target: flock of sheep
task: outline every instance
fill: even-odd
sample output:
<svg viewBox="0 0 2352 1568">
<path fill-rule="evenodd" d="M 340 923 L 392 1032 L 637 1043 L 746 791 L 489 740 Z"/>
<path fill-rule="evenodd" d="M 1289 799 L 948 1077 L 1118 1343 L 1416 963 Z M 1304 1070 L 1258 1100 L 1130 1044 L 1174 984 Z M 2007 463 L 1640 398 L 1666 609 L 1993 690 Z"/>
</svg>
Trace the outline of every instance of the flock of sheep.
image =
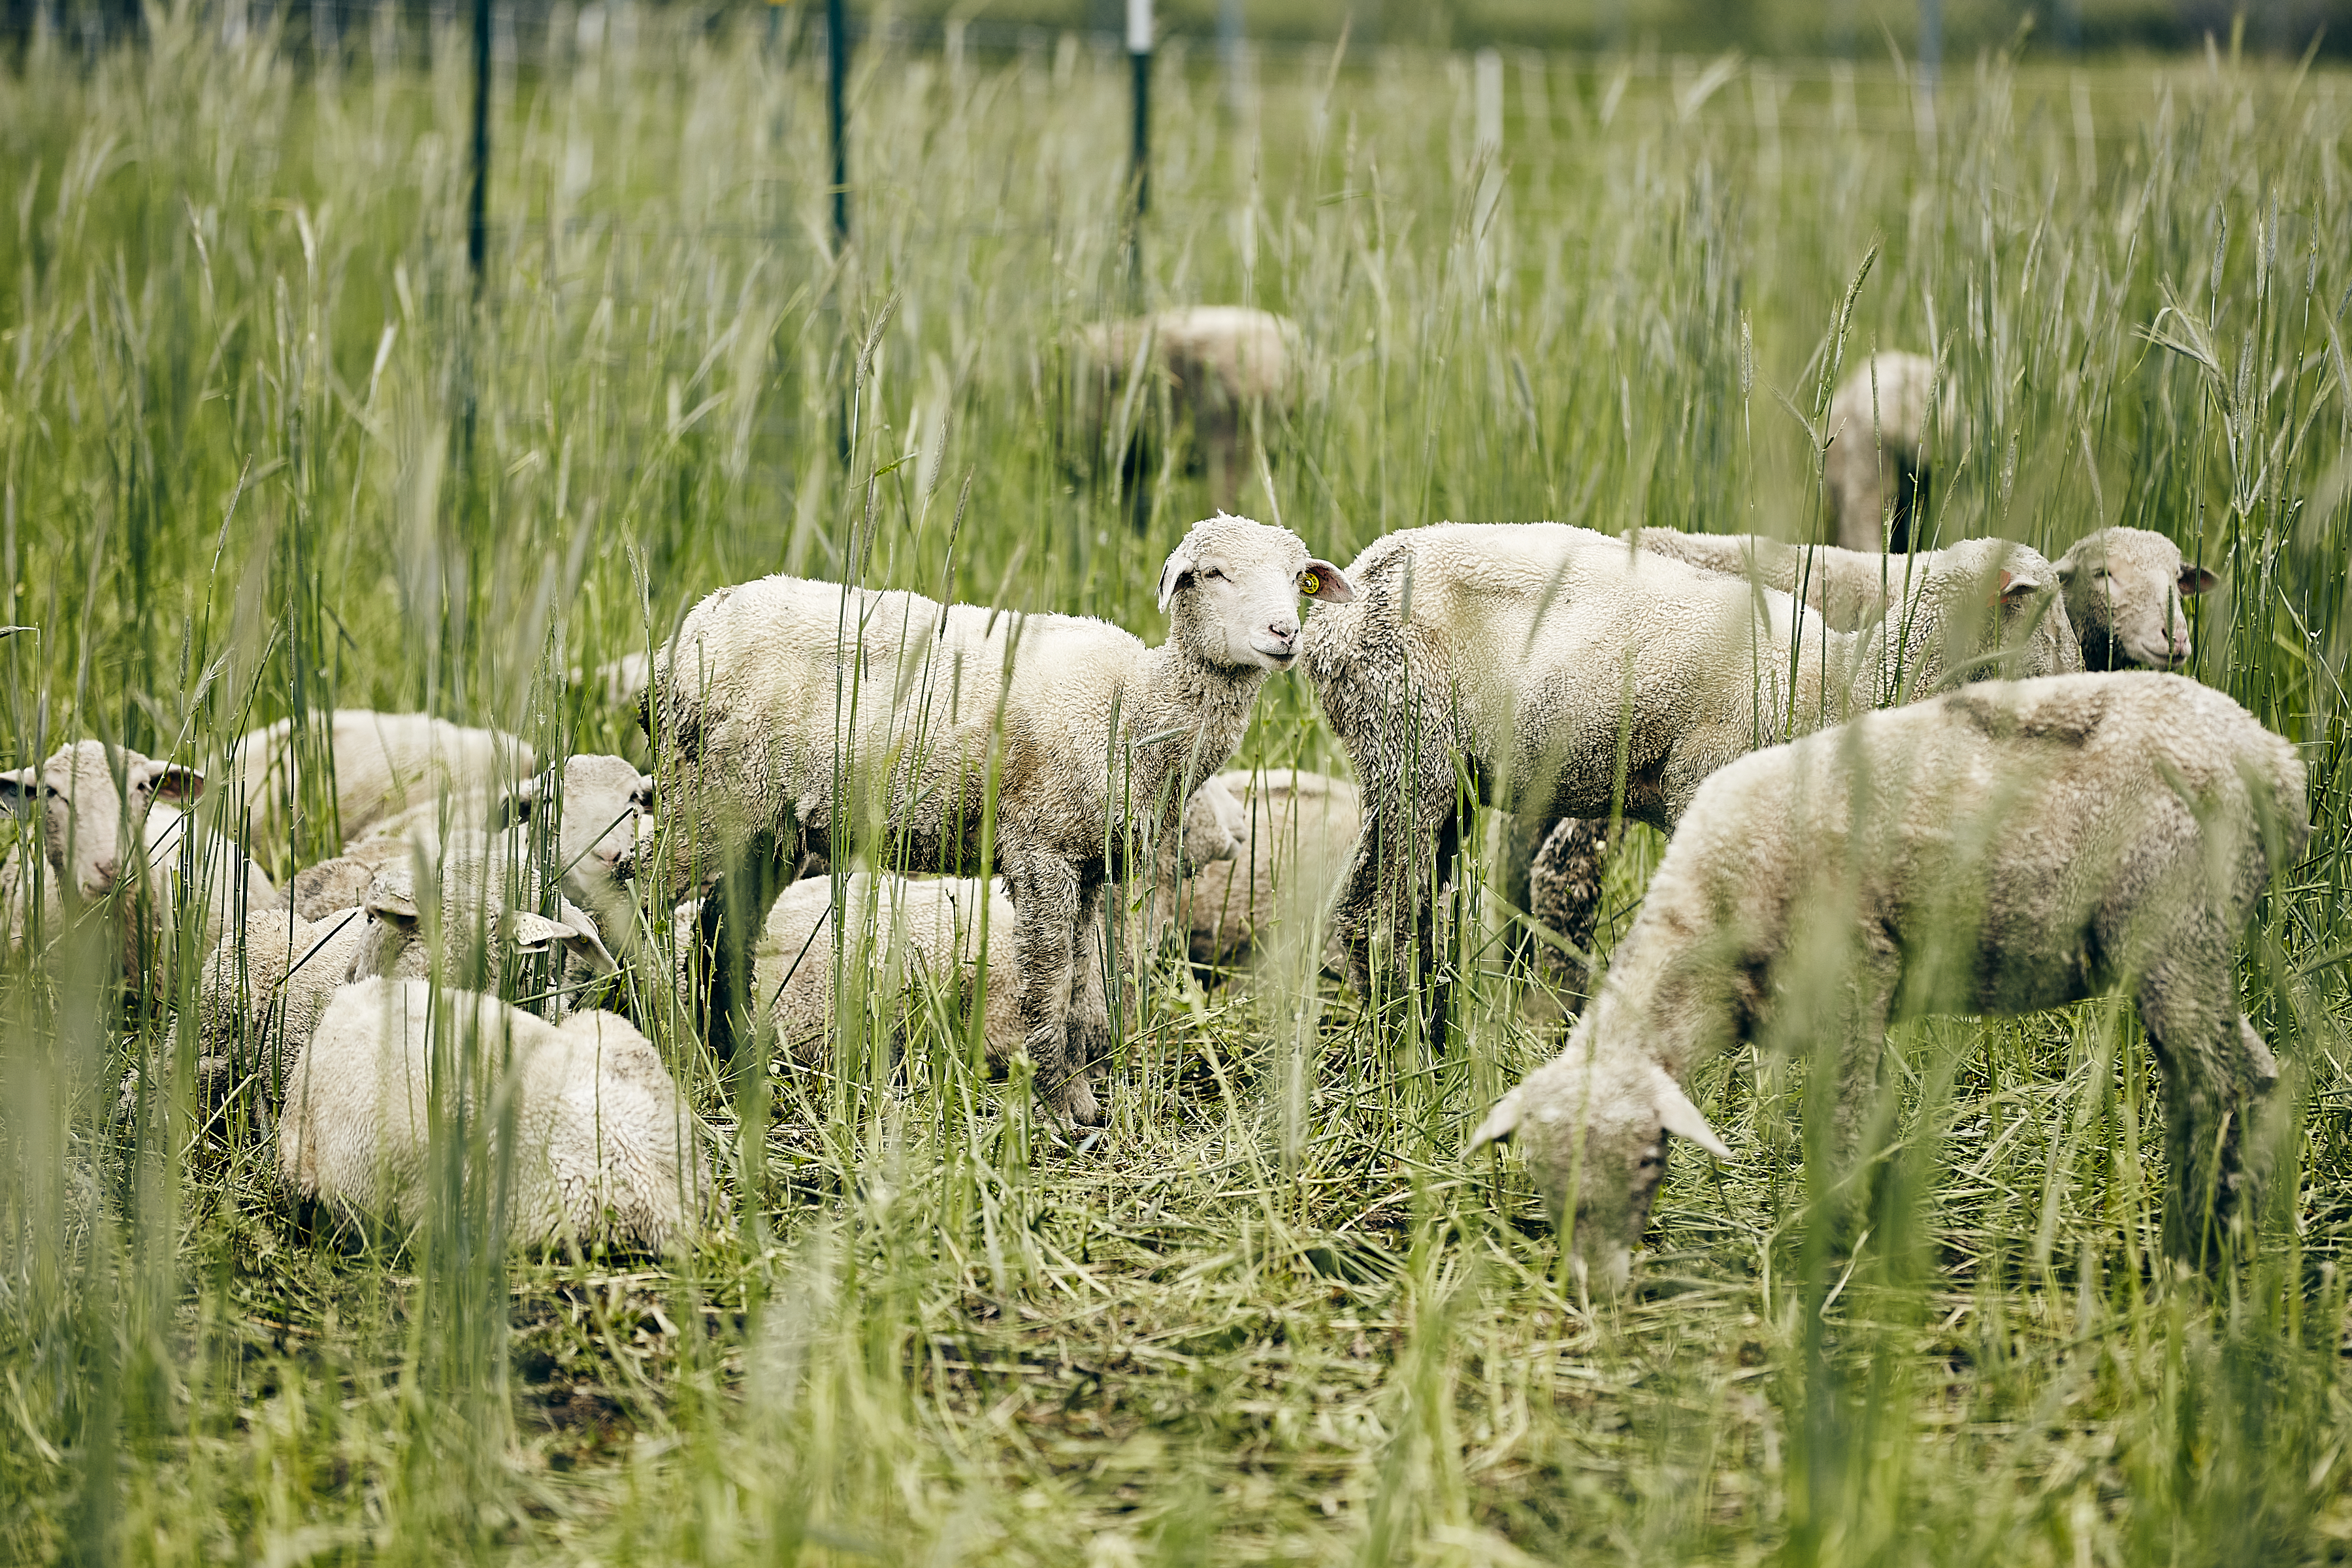
<svg viewBox="0 0 2352 1568">
<path fill-rule="evenodd" d="M 612 696 L 638 701 L 652 764 L 583 755 L 544 765 L 516 738 L 420 716 L 347 711 L 247 734 L 200 770 L 84 741 L 0 781 L 47 850 L 0 868 L 12 944 L 34 943 L 98 905 L 133 974 L 170 966 L 170 932 L 196 931 L 207 946 L 173 1028 L 204 1103 L 257 1110 L 289 1192 L 348 1216 L 416 1219 L 430 1200 L 434 1134 L 446 1118 L 481 1121 L 509 1157 L 509 1232 L 519 1244 L 672 1246 L 691 1234 L 712 1185 L 708 1152 L 676 1080 L 635 1022 L 583 999 L 676 1000 L 721 1061 L 821 1069 L 847 992 L 900 1026 L 939 998 L 972 1007 L 992 1068 L 1027 1058 L 1041 1112 L 1072 1131 L 1108 1125 L 1114 983 L 1171 933 L 1194 963 L 1234 964 L 1283 931 L 1317 945 L 1368 1000 L 1448 1039 L 1437 911 L 1481 803 L 1519 824 L 1500 895 L 1555 957 L 1585 957 L 1610 823 L 1631 818 L 1672 835 L 1641 910 L 1560 1054 L 1493 1107 L 1471 1143 L 1519 1142 L 1585 1277 L 1622 1286 L 1675 1133 L 1729 1158 L 1684 1087 L 1703 1059 L 1780 1022 L 1834 1039 L 1836 1179 L 1863 1168 L 1885 1029 L 1895 1008 L 2022 1013 L 2123 987 L 2147 1026 L 2168 1102 L 2168 1247 L 2202 1263 L 2249 1212 L 2248 1123 L 2277 1066 L 2239 1011 L 2231 952 L 2255 901 L 2309 837 L 2298 755 L 2222 695 L 2167 671 L 2189 654 L 2183 598 L 2213 584 L 2158 534 L 2103 528 L 2054 562 L 2002 540 L 1906 551 L 1929 478 L 1933 366 L 1893 353 L 1866 363 L 1832 405 L 1828 486 L 1843 548 L 1640 530 L 1622 539 L 1561 524 L 1428 525 L 1383 537 L 1341 569 L 1290 532 L 1222 512 L 1192 526 L 1160 574 L 1160 646 L 1107 623 L 775 576 L 711 593 L 657 650 L 604 673 Z M 1098 334 L 1097 424 L 1128 430 L 1147 374 L 1190 408 L 1223 476 L 1288 380 L 1295 330 L 1258 312 L 1178 312 Z M 1266 680 L 1301 666 L 1356 777 L 1227 771 Z M 276 888 L 222 828 L 280 853 L 296 802 L 331 797 L 343 852 Z M 332 758 L 330 787 L 297 777 L 297 754 Z"/>
</svg>

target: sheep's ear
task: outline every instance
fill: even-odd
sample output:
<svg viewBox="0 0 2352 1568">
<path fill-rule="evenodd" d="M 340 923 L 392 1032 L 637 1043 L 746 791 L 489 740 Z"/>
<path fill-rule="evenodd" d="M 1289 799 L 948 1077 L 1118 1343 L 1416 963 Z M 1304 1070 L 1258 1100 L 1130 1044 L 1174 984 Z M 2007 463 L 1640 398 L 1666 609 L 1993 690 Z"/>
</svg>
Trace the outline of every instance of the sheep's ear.
<svg viewBox="0 0 2352 1568">
<path fill-rule="evenodd" d="M 526 911 L 515 911 L 510 926 L 511 937 L 518 951 L 529 954 L 543 953 L 559 942 L 569 942 L 579 934 L 572 926 Z"/>
<path fill-rule="evenodd" d="M 2028 599 L 2040 591 L 2043 585 L 2039 579 L 2029 573 L 2016 573 L 2004 570 L 2000 574 L 2000 584 L 1994 602 L 2005 605 L 2015 605 Z"/>
<path fill-rule="evenodd" d="M 1298 579 L 1298 591 L 1305 596 L 1330 603 L 1349 603 L 1355 595 L 1351 585 L 1339 569 L 1325 561 L 1311 559 Z"/>
<path fill-rule="evenodd" d="M 420 912 L 413 897 L 407 892 L 396 887 L 370 888 L 364 907 L 370 915 L 402 923 L 413 923 L 420 919 Z"/>
<path fill-rule="evenodd" d="M 2195 595 L 2210 591 L 2218 584 L 2218 579 L 2212 572 L 2199 566 L 2184 565 L 2178 580 L 2179 592 L 2185 595 Z"/>
<path fill-rule="evenodd" d="M 1158 590 L 1158 608 L 1163 614 L 1167 611 L 1174 595 L 1191 576 L 1197 563 L 1195 552 L 1189 539 L 1178 546 L 1168 557 L 1159 580 Z"/>
<path fill-rule="evenodd" d="M 0 807 L 17 815 L 27 815 L 43 793 L 38 769 L 33 765 L 0 773 Z"/>
<path fill-rule="evenodd" d="M 565 945 L 572 952 L 587 961 L 594 973 L 601 976 L 616 973 L 620 966 L 593 929 L 576 929 L 565 940 Z"/>
<path fill-rule="evenodd" d="M 539 780 L 533 778 L 523 782 L 504 795 L 493 807 L 486 827 L 495 833 L 529 821 L 533 814 L 539 798 Z"/>
<path fill-rule="evenodd" d="M 1665 1131 L 1697 1144 L 1719 1160 L 1730 1160 L 1732 1154 L 1677 1083 L 1662 1068 L 1656 1068 L 1654 1091 L 1661 1124 Z"/>
<path fill-rule="evenodd" d="M 1495 1105 L 1473 1134 L 1464 1152 L 1472 1152 L 1490 1143 L 1497 1144 L 1507 1142 L 1513 1137 L 1524 1116 L 1524 1085 L 1510 1091 Z"/>
<path fill-rule="evenodd" d="M 157 800 L 183 807 L 189 806 L 201 797 L 205 785 L 204 776 L 200 771 L 171 763 L 149 762 L 141 765 L 131 782 L 133 787 L 149 793 Z"/>
</svg>

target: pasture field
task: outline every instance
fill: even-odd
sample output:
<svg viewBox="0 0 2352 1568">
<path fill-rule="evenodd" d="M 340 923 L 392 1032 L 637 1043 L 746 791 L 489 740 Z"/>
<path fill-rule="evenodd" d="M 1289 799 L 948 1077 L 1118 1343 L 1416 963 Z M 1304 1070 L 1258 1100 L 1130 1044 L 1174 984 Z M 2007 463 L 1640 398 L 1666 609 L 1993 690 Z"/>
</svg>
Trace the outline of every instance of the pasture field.
<svg viewBox="0 0 2352 1568">
<path fill-rule="evenodd" d="M 2074 69 L 1980 60 L 1921 95 L 1885 66 L 1507 56 L 1497 145 L 1484 142 L 1474 62 L 1441 52 L 1265 52 L 1236 100 L 1200 51 L 1165 50 L 1139 277 L 1121 250 L 1127 61 L 1072 37 L 996 54 L 860 52 L 852 93 L 855 244 L 833 250 L 818 60 L 793 10 L 709 26 L 662 11 L 590 6 L 500 57 L 485 269 L 467 275 L 466 38 L 359 26 L 325 58 L 183 14 L 96 58 L 46 44 L 0 72 L 0 614 L 10 766 L 85 734 L 193 760 L 255 723 L 338 705 L 434 710 L 562 750 L 644 752 L 635 719 L 568 675 L 656 641 L 708 590 L 779 569 L 1112 619 L 1156 643 L 1158 564 L 1210 492 L 1169 456 L 1118 495 L 1063 437 L 1067 333 L 1130 302 L 1249 301 L 1294 316 L 1311 348 L 1307 391 L 1241 502 L 1339 563 L 1388 530 L 1449 517 L 1802 534 L 1822 516 L 1813 428 L 1841 371 L 1880 347 L 1938 351 L 1969 436 L 1933 524 L 2061 550 L 2102 522 L 2161 530 L 2222 579 L 2197 605 L 2195 673 L 2305 747 L 2315 837 L 2246 936 L 2239 984 L 2287 1071 L 2258 1140 L 2273 1173 L 2256 1244 L 2209 1280 L 2176 1279 L 2155 1258 L 2160 1108 L 2138 1024 L 2113 1001 L 2014 1021 L 1912 1020 L 1895 1038 L 1902 1111 L 1873 1223 L 1849 1250 L 1808 1224 L 1799 1058 L 1718 1061 L 1694 1089 L 1737 1161 L 1678 1150 L 1628 1300 L 1581 1302 L 1517 1157 L 1459 1152 L 1485 1107 L 1558 1042 L 1472 869 L 1447 948 L 1468 999 L 1454 1049 L 1433 1057 L 1314 971 L 1312 933 L 1291 933 L 1253 974 L 1202 977 L 1163 961 L 1133 993 L 1104 1146 L 1076 1153 L 963 1066 L 951 1018 L 921 1024 L 897 1074 L 878 1049 L 739 1100 L 649 986 L 636 999 L 727 1156 L 724 1210 L 675 1258 L 509 1258 L 466 1205 L 404 1238 L 338 1237 L 300 1224 L 245 1119 L 194 1116 L 155 983 L 122 1004 L 87 931 L 6 961 L 0 1016 L 0 1557 L 14 1560 L 523 1562 L 2294 1563 L 2352 1555 L 2345 1249 L 2352 1226 L 2343 668 L 2352 643 L 2352 79 L 2230 54 Z M 1299 675 L 1268 685 L 1243 755 L 1267 766 L 1343 767 Z M 1621 932 L 1657 846 L 1636 833 L 1611 874 Z M 116 1086 L 141 1061 L 181 1091 L 131 1114 Z M 332 845 L 254 844 L 280 874 Z"/>
</svg>

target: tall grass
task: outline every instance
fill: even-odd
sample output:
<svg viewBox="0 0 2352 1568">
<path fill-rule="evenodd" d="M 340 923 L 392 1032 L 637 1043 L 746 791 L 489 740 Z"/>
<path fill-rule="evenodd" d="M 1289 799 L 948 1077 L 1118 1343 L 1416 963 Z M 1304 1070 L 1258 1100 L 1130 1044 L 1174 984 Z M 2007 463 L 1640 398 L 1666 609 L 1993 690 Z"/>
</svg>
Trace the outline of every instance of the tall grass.
<svg viewBox="0 0 2352 1568">
<path fill-rule="evenodd" d="M 1339 562 L 1383 531 L 1449 516 L 1820 533 L 1818 424 L 1839 368 L 1898 345 L 1943 355 L 1966 443 L 1929 526 L 2059 548 L 2102 522 L 2159 528 L 2225 580 L 2200 608 L 2198 672 L 2308 749 L 2315 854 L 2286 875 L 2245 951 L 2247 1009 L 2289 1065 L 2261 1246 L 2208 1287 L 2156 1268 L 2157 1110 L 2145 1038 L 2113 1003 L 2017 1022 L 1920 1021 L 1896 1034 L 1897 1147 L 1871 1236 L 1839 1251 L 1807 1223 L 1800 1061 L 1725 1061 L 1696 1089 L 1739 1162 L 1675 1161 L 1633 1300 L 1585 1306 L 1517 1168 L 1456 1152 L 1489 1098 L 1551 1048 L 1472 881 L 1443 948 L 1460 978 L 1464 1047 L 1439 1058 L 1315 975 L 1313 941 L 1251 980 L 1158 973 L 1126 1043 L 1105 1152 L 1053 1149 L 982 1075 L 952 1007 L 919 1019 L 895 1081 L 877 1042 L 741 1104 L 674 1016 L 656 1033 L 734 1156 L 726 1215 L 672 1260 L 507 1258 L 488 1221 L 456 1204 L 411 1239 L 314 1231 L 279 1196 L 266 1142 L 199 1116 L 155 996 L 125 1013 L 104 939 L 81 921 L 0 986 L 0 1540 L 23 1558 L 1159 1561 L 2219 1562 L 2329 1558 L 2346 1539 L 2345 1231 L 2342 690 L 2352 529 L 2346 80 L 2221 57 L 2080 72 L 1987 60 L 1924 100 L 1885 70 L 1664 58 L 1516 59 L 1499 158 L 1479 152 L 1468 60 L 1410 51 L 1267 54 L 1241 108 L 1180 47 L 1162 58 L 1146 297 L 1260 303 L 1297 318 L 1313 350 L 1306 397 L 1243 502 Z M 1065 37 L 1009 55 L 863 53 L 853 87 L 855 243 L 832 248 L 817 68 L 793 16 L 702 28 L 655 11 L 558 13 L 545 51 L 499 74 L 489 265 L 478 296 L 464 265 L 464 39 L 402 32 L 392 10 L 320 59 L 193 15 L 158 16 L 143 45 L 82 60 L 43 44 L 0 84 L 0 623 L 8 732 L 22 762 L 84 733 L 209 763 L 251 725 L 344 707 L 420 708 L 516 731 L 542 751 L 641 749 L 634 721 L 571 674 L 657 642 L 705 591 L 775 569 L 1112 619 L 1155 638 L 1158 564 L 1208 492 L 1173 459 L 1147 471 L 1142 506 L 1081 479 L 1061 436 L 1068 329 L 1122 309 L 1123 61 Z M 1337 768 L 1300 680 L 1262 697 L 1246 761 Z M 117 1108 L 126 1065 L 170 1065 L 178 1092 Z M 1637 838 L 1610 884 L 1620 931 L 1655 846 Z M 255 844 L 279 871 L 331 846 Z"/>
</svg>

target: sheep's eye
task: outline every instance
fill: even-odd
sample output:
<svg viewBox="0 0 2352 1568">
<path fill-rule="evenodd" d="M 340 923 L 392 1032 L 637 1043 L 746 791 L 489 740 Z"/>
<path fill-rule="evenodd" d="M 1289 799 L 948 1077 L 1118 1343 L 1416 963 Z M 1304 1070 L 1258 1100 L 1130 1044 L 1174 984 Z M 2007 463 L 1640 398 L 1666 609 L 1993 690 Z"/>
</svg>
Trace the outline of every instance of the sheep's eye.
<svg viewBox="0 0 2352 1568">
<path fill-rule="evenodd" d="M 1222 567 L 1208 567 L 1202 569 L 1201 575 L 1205 580 L 1224 580 L 1227 574 Z"/>
</svg>

